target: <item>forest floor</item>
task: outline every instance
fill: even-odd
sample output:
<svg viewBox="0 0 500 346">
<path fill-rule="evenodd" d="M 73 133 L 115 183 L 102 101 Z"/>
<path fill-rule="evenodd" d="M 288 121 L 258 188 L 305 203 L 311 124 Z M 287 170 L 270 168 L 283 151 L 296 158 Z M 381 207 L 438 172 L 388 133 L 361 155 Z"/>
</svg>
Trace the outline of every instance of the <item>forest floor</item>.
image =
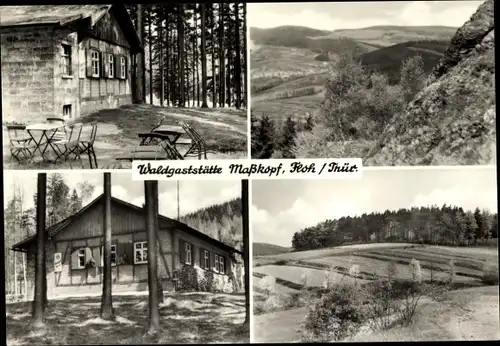
<svg viewBox="0 0 500 346">
<path fill-rule="evenodd" d="M 46 328 L 42 331 L 30 331 L 29 326 L 31 319 L 31 302 L 6 304 L 7 345 L 53 345 L 72 344 L 76 345 L 91 344 L 161 344 L 184 343 L 249 343 L 249 330 L 241 327 L 245 317 L 245 294 L 217 294 L 196 292 L 198 293 L 166 293 L 164 303 L 160 304 L 161 332 L 154 338 L 145 336 L 148 325 L 148 296 L 113 296 L 113 302 L 116 318 L 115 322 L 105 321 L 99 318 L 101 297 L 85 297 L 51 300 L 45 313 L 46 319 Z"/>
<path fill-rule="evenodd" d="M 98 122 L 97 138 L 94 144 L 99 168 L 128 168 L 129 163 L 123 163 L 117 167 L 115 158 L 131 152 L 140 142 L 138 133 L 149 132 L 159 121 L 164 115 L 163 125 L 177 125 L 177 121 L 185 121 L 192 124 L 195 129 L 204 139 L 208 150 L 207 159 L 247 159 L 247 113 L 246 109 L 238 110 L 230 108 L 172 108 L 155 106 L 144 104 L 142 105 L 129 105 L 114 109 L 104 109 L 78 119 L 84 124 L 81 140 L 86 140 L 90 134 L 90 124 L 93 120 Z M 51 163 L 43 162 L 38 153 L 33 163 L 27 167 L 13 159 L 9 162 L 10 156 L 9 141 L 5 140 L 3 145 L 4 165 L 7 169 L 71 169 L 70 162 Z M 87 156 L 82 157 L 83 167 L 80 162 L 71 162 L 74 168 L 90 168 Z M 3 130 L 3 137 L 8 138 L 7 132 L 4 125 Z M 182 154 L 188 148 L 179 148 Z"/>
</svg>

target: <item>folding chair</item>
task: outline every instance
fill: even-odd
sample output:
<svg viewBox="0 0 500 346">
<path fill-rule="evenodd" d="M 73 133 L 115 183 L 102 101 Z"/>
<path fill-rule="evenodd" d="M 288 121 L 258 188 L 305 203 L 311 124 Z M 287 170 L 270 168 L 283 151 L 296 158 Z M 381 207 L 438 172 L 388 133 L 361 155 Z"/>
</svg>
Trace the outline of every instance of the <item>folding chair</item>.
<svg viewBox="0 0 500 346">
<path fill-rule="evenodd" d="M 183 122 L 179 122 L 179 125 L 183 128 L 187 135 L 191 138 L 191 142 L 185 142 L 190 146 L 188 150 L 184 153 L 184 157 L 191 156 L 198 156 L 198 159 L 201 159 L 203 154 L 204 159 L 207 159 L 207 152 L 205 142 L 201 136 L 188 124 Z M 178 140 L 176 144 L 185 144 Z"/>
<path fill-rule="evenodd" d="M 89 140 L 85 141 L 80 141 L 79 150 L 81 155 L 82 154 L 87 154 L 89 159 L 90 168 L 98 168 L 97 160 L 95 152 L 93 145 L 96 138 L 96 136 L 98 125 L 97 121 L 93 121 L 91 124 L 91 131 L 90 135 Z M 95 163 L 95 167 L 93 167 L 93 163 Z"/>
<path fill-rule="evenodd" d="M 65 125 L 65 119 L 56 117 L 50 117 L 46 118 L 47 123 L 52 124 L 56 124 Z M 64 140 L 66 137 L 65 131 L 57 130 L 53 137 L 51 142 L 56 141 Z"/>
<path fill-rule="evenodd" d="M 69 156 L 73 153 L 75 160 L 78 159 L 81 161 L 82 169 L 84 168 L 82 160 L 78 149 L 80 144 L 80 138 L 83 126 L 83 123 L 77 123 L 66 126 L 64 130 L 65 136 L 63 139 L 51 140 L 58 150 L 56 161 L 63 156 L 64 161 L 68 161 Z M 71 160 L 70 162 L 70 167 L 72 168 Z M 63 147 L 64 149 L 59 148 Z"/>
<path fill-rule="evenodd" d="M 26 159 L 29 159 L 32 154 L 32 150 L 36 149 L 36 144 L 32 143 L 32 139 L 26 131 L 26 125 L 14 124 L 12 125 L 6 125 L 7 130 L 10 144 L 10 150 L 11 156 L 8 162 L 10 163 L 13 157 L 21 164 L 20 154 Z"/>
</svg>

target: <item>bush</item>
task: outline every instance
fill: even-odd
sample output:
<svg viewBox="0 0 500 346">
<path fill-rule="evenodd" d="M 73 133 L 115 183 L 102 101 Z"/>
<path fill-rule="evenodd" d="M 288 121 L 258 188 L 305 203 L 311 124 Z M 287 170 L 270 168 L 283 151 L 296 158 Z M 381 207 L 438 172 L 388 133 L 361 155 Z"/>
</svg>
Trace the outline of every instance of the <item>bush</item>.
<svg viewBox="0 0 500 346">
<path fill-rule="evenodd" d="M 483 268 L 483 272 L 482 277 L 481 279 L 483 283 L 490 285 L 498 285 L 499 283 L 499 273 L 498 266 L 493 263 L 485 263 Z"/>
<path fill-rule="evenodd" d="M 398 273 L 398 268 L 396 263 L 394 262 L 396 261 L 391 261 L 388 263 L 387 270 L 387 277 L 389 281 L 391 281 L 397 277 Z"/>
<path fill-rule="evenodd" d="M 310 308 L 304 322 L 304 333 L 303 337 L 305 341 L 329 342 L 343 339 L 354 335 L 363 321 L 364 320 L 362 304 L 358 291 L 355 287 L 348 285 L 335 285 L 329 292 L 322 296 L 316 304 Z"/>
<path fill-rule="evenodd" d="M 179 273 L 179 285 L 178 287 L 179 291 L 187 291 L 185 292 L 199 291 L 200 288 L 198 278 L 198 274 L 194 266 L 184 265 L 181 269 Z"/>
<path fill-rule="evenodd" d="M 371 323 L 370 325 L 371 329 L 375 331 L 389 328 L 392 324 L 393 320 L 393 316 L 397 310 L 397 301 L 394 300 L 392 282 L 388 280 L 379 279 L 372 282 L 371 284 L 366 286 L 367 296 L 369 300 L 369 304 L 366 305 L 367 317 L 371 319 Z"/>
</svg>

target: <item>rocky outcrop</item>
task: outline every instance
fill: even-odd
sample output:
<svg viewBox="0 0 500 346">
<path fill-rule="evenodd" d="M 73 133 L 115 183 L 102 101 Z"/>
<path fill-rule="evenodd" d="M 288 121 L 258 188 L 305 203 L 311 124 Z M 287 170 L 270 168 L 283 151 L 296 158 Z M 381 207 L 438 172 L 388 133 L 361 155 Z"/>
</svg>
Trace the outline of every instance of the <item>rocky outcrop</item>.
<svg viewBox="0 0 500 346">
<path fill-rule="evenodd" d="M 475 14 L 455 34 L 445 54 L 429 78 L 426 86 L 407 107 L 403 114 L 396 115 L 391 123 L 385 128 L 380 140 L 370 151 L 364 162 L 365 165 L 461 165 L 496 164 L 496 132 L 495 125 L 496 115 L 495 88 L 494 27 L 493 0 L 488 0 L 480 6 Z"/>
</svg>

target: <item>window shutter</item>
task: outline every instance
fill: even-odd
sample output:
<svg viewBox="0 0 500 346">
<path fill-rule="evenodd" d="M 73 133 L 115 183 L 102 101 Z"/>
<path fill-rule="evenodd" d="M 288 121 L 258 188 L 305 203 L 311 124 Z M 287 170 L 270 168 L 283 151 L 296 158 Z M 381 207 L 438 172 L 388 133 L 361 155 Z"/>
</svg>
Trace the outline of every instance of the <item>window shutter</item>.
<svg viewBox="0 0 500 346">
<path fill-rule="evenodd" d="M 200 248 L 199 255 L 200 253 L 199 258 L 199 266 L 204 269 L 205 269 L 204 260 L 204 249 L 202 248 Z"/>
<path fill-rule="evenodd" d="M 134 248 L 134 244 L 132 243 L 126 243 L 128 244 L 123 244 L 124 254 L 120 255 L 123 257 L 125 257 L 124 260 L 124 264 L 126 265 L 130 265 L 134 263 L 134 255 L 135 257 Z"/>
<path fill-rule="evenodd" d="M 100 267 L 101 266 L 101 248 L 99 247 L 95 247 L 92 249 L 93 255 L 93 257 L 96 262 L 96 266 Z"/>
<path fill-rule="evenodd" d="M 91 56 L 92 51 L 90 49 L 86 49 L 86 76 L 88 77 L 92 77 L 92 54 Z"/>
<path fill-rule="evenodd" d="M 129 63 L 128 56 L 124 56 L 125 58 L 125 80 L 128 79 L 129 71 Z"/>
<path fill-rule="evenodd" d="M 185 250 L 184 241 L 181 239 L 179 239 L 179 249 L 180 263 L 183 264 L 185 263 Z"/>
<path fill-rule="evenodd" d="M 106 62 L 106 53 L 104 52 L 100 52 L 99 54 L 101 71 L 100 72 L 100 77 L 107 77 L 108 74 L 107 69 L 108 66 Z"/>
<path fill-rule="evenodd" d="M 193 265 L 197 264 L 195 262 L 195 259 L 194 254 L 195 254 L 194 250 L 194 246 L 192 243 L 190 248 L 191 254 L 191 264 Z"/>
<path fill-rule="evenodd" d="M 226 257 L 222 257 L 223 261 L 224 269 L 224 274 L 227 274 L 228 272 L 227 268 L 227 264 Z"/>
<path fill-rule="evenodd" d="M 114 77 L 119 79 L 120 77 L 121 79 L 121 55 L 114 55 L 115 74 Z"/>
<path fill-rule="evenodd" d="M 71 258 L 71 269 L 78 269 L 78 249 L 76 248 L 74 249 L 72 249 Z"/>
</svg>

